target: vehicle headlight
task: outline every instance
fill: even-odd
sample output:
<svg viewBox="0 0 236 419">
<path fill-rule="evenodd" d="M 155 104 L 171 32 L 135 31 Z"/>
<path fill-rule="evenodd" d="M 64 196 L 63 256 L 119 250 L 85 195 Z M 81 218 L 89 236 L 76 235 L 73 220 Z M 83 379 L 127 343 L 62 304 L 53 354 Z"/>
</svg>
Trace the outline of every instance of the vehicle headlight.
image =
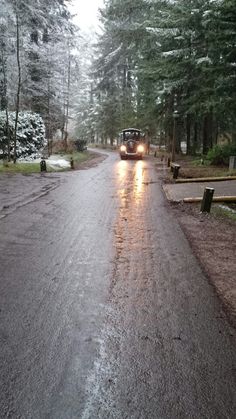
<svg viewBox="0 0 236 419">
<path fill-rule="evenodd" d="M 126 150 L 126 146 L 125 145 L 121 145 L 120 150 L 120 151 L 125 152 Z"/>
<path fill-rule="evenodd" d="M 139 153 L 143 153 L 144 151 L 144 146 L 142 145 L 138 145 L 137 150 Z"/>
</svg>

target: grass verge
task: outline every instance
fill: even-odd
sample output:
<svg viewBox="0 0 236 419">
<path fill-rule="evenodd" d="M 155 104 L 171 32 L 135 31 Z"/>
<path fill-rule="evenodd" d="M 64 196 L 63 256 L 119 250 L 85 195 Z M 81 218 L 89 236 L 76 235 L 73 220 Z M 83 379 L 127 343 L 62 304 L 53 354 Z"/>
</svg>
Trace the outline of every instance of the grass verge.
<svg viewBox="0 0 236 419">
<path fill-rule="evenodd" d="M 180 164 L 181 168 L 180 167 L 179 178 L 190 178 L 213 177 L 219 177 L 236 176 L 236 169 L 231 170 L 226 166 L 218 166 L 210 165 L 206 159 L 202 165 L 200 159 L 189 156 L 176 156 L 176 163 Z"/>
<path fill-rule="evenodd" d="M 227 205 L 225 204 L 219 205 L 213 204 L 211 210 L 212 215 L 218 218 L 229 219 L 235 222 L 236 222 L 236 204 Z"/>
<path fill-rule="evenodd" d="M 209 165 L 207 160 L 204 164 L 200 164 L 200 160 L 192 156 L 176 155 L 176 163 L 180 165 L 179 175 L 178 179 L 185 179 L 204 178 L 219 177 L 223 177 L 236 176 L 236 169 L 231 170 L 226 166 L 217 166 Z M 167 166 L 167 156 L 163 159 L 162 163 L 166 168 L 164 179 L 164 183 L 172 183 L 174 182 L 173 178 L 173 174 Z M 162 156 L 157 156 L 160 158 Z M 157 162 L 157 167 L 159 164 Z"/>
<path fill-rule="evenodd" d="M 16 162 L 15 164 L 11 162 L 10 162 L 6 164 L 4 164 L 0 163 L 0 173 L 22 173 L 26 174 L 35 173 L 39 173 L 40 171 L 40 167 L 39 163 L 30 163 Z M 48 167 L 48 171 L 54 171 L 52 169 Z"/>
<path fill-rule="evenodd" d="M 69 154 L 65 154 L 64 157 L 66 159 L 69 161 L 72 157 L 73 159 L 75 164 L 78 165 L 78 164 L 91 159 L 94 158 L 94 154 L 88 151 L 85 151 L 81 152 L 74 152 Z"/>
<path fill-rule="evenodd" d="M 7 162 L 0 161 L 0 173 L 21 173 L 25 174 L 36 173 L 40 173 L 40 163 L 32 162 L 23 162 L 19 161 L 15 163 L 11 162 L 5 163 Z M 70 161 L 71 158 L 73 158 L 75 165 L 76 169 L 79 165 L 79 164 L 85 161 L 89 160 L 95 156 L 87 151 L 82 152 L 75 152 L 68 154 L 64 154 L 60 153 L 60 157 L 64 158 L 66 160 Z M 70 167 L 66 168 L 58 167 L 52 167 L 47 163 L 47 172 L 58 172 L 71 170 Z"/>
</svg>

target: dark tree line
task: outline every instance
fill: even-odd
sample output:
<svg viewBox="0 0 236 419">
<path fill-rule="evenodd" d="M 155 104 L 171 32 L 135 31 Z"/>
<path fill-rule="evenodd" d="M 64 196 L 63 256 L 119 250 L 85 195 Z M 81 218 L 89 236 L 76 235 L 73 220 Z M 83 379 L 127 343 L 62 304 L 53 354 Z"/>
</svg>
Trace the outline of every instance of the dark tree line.
<svg viewBox="0 0 236 419">
<path fill-rule="evenodd" d="M 122 128 L 134 125 L 147 131 L 160 142 L 170 147 L 173 133 L 173 116 L 179 116 L 176 120 L 177 134 L 176 151 L 180 150 L 180 141 L 185 140 L 187 144 L 187 153 L 193 153 L 201 149 L 205 153 L 218 141 L 221 135 L 232 141 L 236 141 L 236 13 L 235 0 L 204 1 L 200 0 L 156 1 L 135 0 L 107 0 L 101 14 L 101 19 L 104 29 L 96 46 L 96 58 L 93 64 L 93 112 L 90 112 L 90 125 L 92 117 L 94 129 L 100 137 L 113 139 Z"/>
</svg>

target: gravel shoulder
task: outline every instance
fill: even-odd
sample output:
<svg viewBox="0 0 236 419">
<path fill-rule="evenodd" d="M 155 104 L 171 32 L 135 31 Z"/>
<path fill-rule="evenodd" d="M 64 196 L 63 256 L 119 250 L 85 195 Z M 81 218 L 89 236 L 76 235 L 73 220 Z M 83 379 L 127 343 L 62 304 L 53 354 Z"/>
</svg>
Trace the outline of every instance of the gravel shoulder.
<svg viewBox="0 0 236 419">
<path fill-rule="evenodd" d="M 198 259 L 201 267 L 215 290 L 223 305 L 231 324 L 236 328 L 236 223 L 229 219 L 216 217 L 211 214 L 201 214 L 199 204 L 169 203 L 182 229 L 190 244 L 195 255 Z M 213 185 L 217 193 L 223 195 L 232 194 L 232 187 L 235 191 L 235 181 L 229 181 L 227 182 L 218 182 Z M 103 154 L 99 155 L 95 155 L 93 159 L 84 163 L 84 168 L 88 168 L 101 162 L 107 157 Z M 206 186 L 206 183 L 202 184 L 197 184 L 194 191 L 196 196 L 202 196 L 202 192 Z M 176 193 L 180 191 L 183 195 L 183 189 L 186 185 L 179 185 L 171 185 L 172 189 L 176 187 Z M 161 177 L 166 174 L 166 170 L 161 164 L 162 173 Z"/>
<path fill-rule="evenodd" d="M 176 217 L 190 244 L 194 253 L 198 259 L 201 266 L 220 299 L 231 323 L 236 328 L 236 235 L 236 225 L 235 221 L 222 217 L 215 216 L 211 214 L 206 214 L 200 213 L 200 204 L 170 203 L 169 204 L 174 212 Z"/>
</svg>

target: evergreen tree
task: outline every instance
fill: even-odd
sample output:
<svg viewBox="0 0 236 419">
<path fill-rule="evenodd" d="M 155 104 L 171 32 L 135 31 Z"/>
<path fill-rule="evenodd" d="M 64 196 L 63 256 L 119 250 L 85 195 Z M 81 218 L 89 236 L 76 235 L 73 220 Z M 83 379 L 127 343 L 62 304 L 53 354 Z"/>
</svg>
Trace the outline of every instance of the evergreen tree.
<svg viewBox="0 0 236 419">
<path fill-rule="evenodd" d="M 170 147 L 173 134 L 173 115 L 176 110 L 179 114 L 176 147 L 179 152 L 181 139 L 187 139 L 187 153 L 202 149 L 204 153 L 216 142 L 219 131 L 235 130 L 235 63 L 235 7 L 233 0 L 205 1 L 201 0 L 155 1 L 135 1 L 113 0 L 106 2 L 102 17 L 104 31 L 98 43 L 98 57 L 94 64 L 97 70 L 94 74 L 99 98 L 105 95 L 106 101 L 100 100 L 101 111 L 108 101 L 112 101 L 112 96 L 116 96 L 120 127 L 125 125 L 126 121 L 136 121 L 141 128 L 147 127 L 153 135 L 161 136 Z"/>
</svg>

